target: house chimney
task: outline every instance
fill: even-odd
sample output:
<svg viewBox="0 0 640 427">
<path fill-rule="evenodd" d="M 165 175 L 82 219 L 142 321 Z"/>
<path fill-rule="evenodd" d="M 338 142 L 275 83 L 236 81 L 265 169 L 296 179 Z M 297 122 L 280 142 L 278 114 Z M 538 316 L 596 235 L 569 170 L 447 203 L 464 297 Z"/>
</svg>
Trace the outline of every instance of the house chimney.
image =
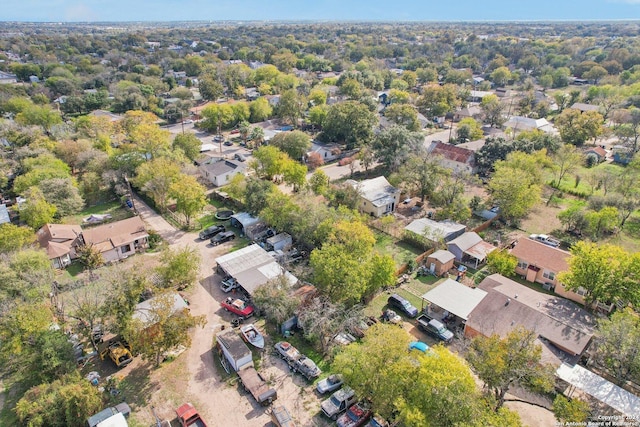
<svg viewBox="0 0 640 427">
<path fill-rule="evenodd" d="M 516 300 L 518 298 L 518 294 L 516 293 L 514 297 Z"/>
</svg>

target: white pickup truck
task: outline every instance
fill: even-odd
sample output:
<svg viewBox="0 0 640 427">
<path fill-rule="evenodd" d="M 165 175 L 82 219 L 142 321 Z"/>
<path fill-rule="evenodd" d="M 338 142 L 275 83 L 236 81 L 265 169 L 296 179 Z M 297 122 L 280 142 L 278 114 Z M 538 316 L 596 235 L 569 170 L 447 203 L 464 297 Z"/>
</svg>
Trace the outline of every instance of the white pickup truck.
<svg viewBox="0 0 640 427">
<path fill-rule="evenodd" d="M 551 236 L 544 234 L 532 234 L 528 237 L 531 239 L 549 246 L 554 247 L 556 248 L 560 246 L 560 241 L 551 237 Z"/>
</svg>

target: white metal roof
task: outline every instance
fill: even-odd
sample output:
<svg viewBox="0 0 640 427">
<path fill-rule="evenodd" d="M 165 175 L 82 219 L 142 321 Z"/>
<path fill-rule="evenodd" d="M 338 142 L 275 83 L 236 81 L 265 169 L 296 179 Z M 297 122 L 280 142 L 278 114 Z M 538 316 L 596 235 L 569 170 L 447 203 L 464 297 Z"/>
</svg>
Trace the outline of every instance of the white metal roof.
<svg viewBox="0 0 640 427">
<path fill-rule="evenodd" d="M 103 421 L 99 423 L 98 423 L 96 427 L 128 427 L 128 424 L 123 414 L 122 413 L 118 413 L 114 415 Z"/>
<path fill-rule="evenodd" d="M 284 274 L 292 286 L 296 283 L 298 279 L 278 264 L 271 255 L 258 245 L 254 244 L 217 258 L 216 263 L 228 274 L 236 279 L 240 286 L 246 290 L 249 294 L 253 294 L 256 288 L 279 275 Z"/>
<path fill-rule="evenodd" d="M 447 279 L 436 287 L 423 295 L 422 298 L 463 319 L 467 320 L 470 312 L 478 305 L 487 294 L 487 292 L 477 288 L 473 289 L 451 279 Z"/>
<path fill-rule="evenodd" d="M 566 364 L 562 364 L 555 373 L 560 378 L 586 393 L 625 415 L 636 419 L 640 419 L 640 398 L 590 371 L 578 365 L 570 366 Z"/>
<path fill-rule="evenodd" d="M 431 220 L 427 218 L 421 218 L 413 221 L 405 227 L 405 229 L 419 235 L 425 236 L 427 238 L 434 241 L 444 238 L 453 233 L 466 229 L 465 225 L 460 224 L 450 221 L 443 221 L 439 222 Z"/>
<path fill-rule="evenodd" d="M 132 318 L 140 320 L 146 327 L 156 323 L 158 320 L 153 317 L 155 317 L 152 311 L 154 307 L 153 303 L 157 300 L 158 297 L 154 297 L 136 305 Z M 173 304 L 171 308 L 171 314 L 173 314 L 188 307 L 183 298 L 176 291 L 169 295 L 173 300 Z"/>
</svg>

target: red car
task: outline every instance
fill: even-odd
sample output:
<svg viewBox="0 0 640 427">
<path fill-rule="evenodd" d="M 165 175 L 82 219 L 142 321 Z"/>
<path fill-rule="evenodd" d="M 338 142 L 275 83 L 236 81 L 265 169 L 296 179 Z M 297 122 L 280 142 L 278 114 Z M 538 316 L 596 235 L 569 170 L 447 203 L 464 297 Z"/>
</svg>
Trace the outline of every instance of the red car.
<svg viewBox="0 0 640 427">
<path fill-rule="evenodd" d="M 221 306 L 227 311 L 231 312 L 235 314 L 241 318 L 248 318 L 254 314 L 254 308 L 242 299 L 235 299 L 229 296 L 226 300 L 221 303 Z"/>
<path fill-rule="evenodd" d="M 369 407 L 361 402 L 354 405 L 349 408 L 337 421 L 337 427 L 360 427 L 364 425 L 372 416 L 372 412 Z"/>
</svg>

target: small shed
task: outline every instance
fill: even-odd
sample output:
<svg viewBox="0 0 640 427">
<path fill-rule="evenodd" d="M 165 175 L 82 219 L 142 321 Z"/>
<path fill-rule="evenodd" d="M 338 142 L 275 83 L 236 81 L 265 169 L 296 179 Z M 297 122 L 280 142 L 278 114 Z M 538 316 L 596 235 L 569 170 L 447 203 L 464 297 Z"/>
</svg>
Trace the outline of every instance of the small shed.
<svg viewBox="0 0 640 427">
<path fill-rule="evenodd" d="M 430 272 L 438 276 L 441 276 L 452 268 L 454 267 L 455 255 L 450 252 L 446 250 L 439 250 L 427 256 L 425 265 L 428 267 Z"/>
<path fill-rule="evenodd" d="M 253 239 L 259 230 L 263 223 L 260 218 L 252 216 L 252 215 L 246 212 L 241 212 L 231 216 L 231 226 L 238 228 L 242 234 L 247 236 L 248 238 Z"/>
<path fill-rule="evenodd" d="M 266 249 L 269 251 L 280 251 L 291 245 L 292 245 L 292 237 L 287 233 L 280 233 L 271 237 L 266 240 Z"/>
</svg>

